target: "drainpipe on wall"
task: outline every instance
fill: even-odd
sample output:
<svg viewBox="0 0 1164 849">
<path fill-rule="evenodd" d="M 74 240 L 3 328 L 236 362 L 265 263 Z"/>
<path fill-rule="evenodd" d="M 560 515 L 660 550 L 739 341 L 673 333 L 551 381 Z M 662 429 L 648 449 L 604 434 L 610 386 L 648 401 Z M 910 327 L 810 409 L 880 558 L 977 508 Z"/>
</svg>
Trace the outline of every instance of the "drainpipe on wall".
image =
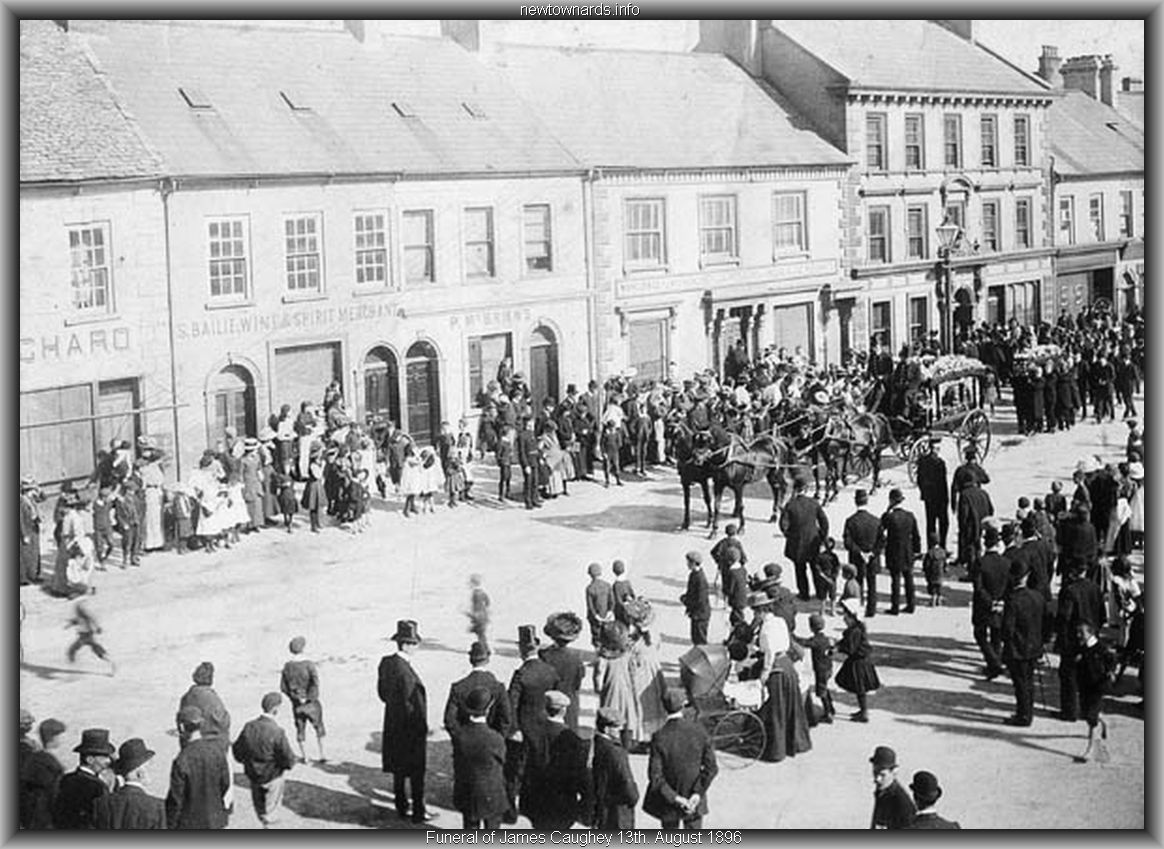
<svg viewBox="0 0 1164 849">
<path fill-rule="evenodd" d="M 174 457 L 176 478 L 181 481 L 181 452 L 179 443 L 178 399 L 176 375 L 176 339 L 173 297 L 169 199 L 177 187 L 174 179 L 166 177 L 159 181 L 159 191 L 163 206 L 164 244 L 166 275 L 166 287 L 168 323 L 168 338 L 170 362 L 171 397 L 173 402 L 172 419 L 174 434 Z"/>
<path fill-rule="evenodd" d="M 596 179 L 596 169 L 589 169 L 583 181 L 584 256 L 586 271 L 587 287 L 591 294 L 586 303 L 587 313 L 587 329 L 589 380 L 599 380 L 597 348 L 598 341 L 596 297 L 598 293 L 595 266 L 592 255 L 594 244 L 593 236 L 594 220 L 593 184 Z"/>
</svg>

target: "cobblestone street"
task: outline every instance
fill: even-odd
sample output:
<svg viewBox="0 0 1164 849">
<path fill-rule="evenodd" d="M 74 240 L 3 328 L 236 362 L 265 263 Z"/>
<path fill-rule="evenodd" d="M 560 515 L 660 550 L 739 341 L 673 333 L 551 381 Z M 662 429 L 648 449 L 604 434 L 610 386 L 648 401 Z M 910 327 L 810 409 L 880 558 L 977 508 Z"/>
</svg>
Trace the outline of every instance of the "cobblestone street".
<svg viewBox="0 0 1164 849">
<path fill-rule="evenodd" d="M 440 721 L 449 684 L 466 670 L 468 576 L 478 571 L 492 599 L 493 672 L 506 684 L 516 664 L 516 628 L 566 608 L 582 612 L 587 563 L 624 559 L 636 590 L 654 604 L 665 673 L 678 683 L 677 659 L 687 647 L 687 622 L 677 599 L 685 583 L 684 551 L 710 549 L 698 505 L 690 532 L 677 532 L 683 500 L 672 469 L 660 467 L 618 489 L 583 482 L 535 513 L 495 501 L 489 470 L 481 470 L 475 503 L 405 520 L 395 499 L 375 500 L 369 531 L 356 537 L 335 526 L 313 536 L 301 514 L 292 535 L 271 529 L 245 538 L 232 551 L 151 554 L 140 569 L 99 573 L 91 606 L 102 620 L 117 676 L 87 652 L 72 666 L 65 659 L 69 605 L 28 586 L 20 591 L 25 608 L 20 700 L 39 720 L 53 715 L 67 722 L 71 736 L 90 726 L 108 727 L 115 741 L 138 735 L 159 753 L 150 768 L 151 792 L 164 797 L 170 762 L 178 750 L 173 725 L 176 706 L 199 660 L 214 661 L 217 687 L 232 715 L 232 735 L 258 713 L 262 693 L 276 689 L 289 638 L 301 633 L 321 672 L 329 763 L 296 766 L 288 777 L 285 828 L 409 828 L 392 810 L 391 782 L 380 770 L 376 667 L 398 619 L 416 618 L 424 641 L 414 659 L 429 692 L 428 796 L 435 827 L 460 828 L 451 800 L 451 751 Z M 868 624 L 883 688 L 870 696 L 870 724 L 848 723 L 853 697 L 840 693 L 838 723 L 813 729 L 813 751 L 778 764 L 739 765 L 726 756 L 711 791 L 706 828 L 867 828 L 872 804 L 868 757 L 877 744 L 896 748 L 905 785 L 915 769 L 935 771 L 945 790 L 940 810 L 966 828 L 1144 828 L 1144 725 L 1138 685 L 1130 671 L 1108 702 L 1110 765 L 1072 763 L 1085 746 L 1086 724 L 1054 720 L 1059 686 L 1053 671 L 1044 673 L 1033 727 L 1016 729 L 1002 724 L 1014 705 L 1008 678 L 987 682 L 971 635 L 968 585 L 950 575 L 946 608 L 919 607 L 915 616 L 878 616 Z M 1120 454 L 1126 430 L 1122 422 L 1080 425 L 1068 434 L 1015 437 L 1011 408 L 1000 406 L 988 469 L 996 513 L 1013 514 L 1017 497 L 1043 495 L 1055 478 L 1068 484 L 1075 461 L 1085 453 Z M 751 570 L 779 557 L 782 541 L 767 520 L 770 503 L 766 487 L 749 491 L 745 543 Z M 902 465 L 892 462 L 870 506 L 883 511 L 890 485 L 903 485 L 909 510 L 925 515 Z M 236 801 L 230 829 L 258 827 L 240 767 L 235 763 Z M 852 486 L 826 509 L 836 536 L 852 507 Z M 597 702 L 586 677 L 582 726 L 591 729 Z M 646 756 L 630 757 L 641 791 L 646 785 Z M 714 612 L 711 639 L 723 638 L 725 616 Z M 942 446 L 952 472 L 956 464 L 952 440 Z M 641 828 L 658 826 L 639 809 L 635 821 Z M 841 631 L 839 615 L 827 621 L 834 637 Z M 803 612 L 797 633 L 808 633 Z"/>
</svg>

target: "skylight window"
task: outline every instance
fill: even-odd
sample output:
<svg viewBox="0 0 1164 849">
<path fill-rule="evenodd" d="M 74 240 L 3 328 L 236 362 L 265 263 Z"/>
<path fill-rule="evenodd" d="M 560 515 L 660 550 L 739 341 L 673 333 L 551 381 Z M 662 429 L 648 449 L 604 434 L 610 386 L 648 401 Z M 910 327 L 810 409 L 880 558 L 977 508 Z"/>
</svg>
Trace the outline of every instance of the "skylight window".
<svg viewBox="0 0 1164 849">
<path fill-rule="evenodd" d="M 285 103 L 294 111 L 310 111 L 310 106 L 308 106 L 305 99 L 300 96 L 285 90 L 281 90 L 280 94 Z"/>
<path fill-rule="evenodd" d="M 487 116 L 483 109 L 477 104 L 470 102 L 463 102 L 462 106 L 469 115 L 475 118 L 482 119 L 487 117 Z"/>
<path fill-rule="evenodd" d="M 180 87 L 178 91 L 191 109 L 212 109 L 213 105 L 207 96 L 199 89 L 191 87 Z"/>
<path fill-rule="evenodd" d="M 399 116 L 405 118 L 412 118 L 416 117 L 416 113 L 408 102 L 404 101 L 394 101 L 391 106 Z"/>
</svg>

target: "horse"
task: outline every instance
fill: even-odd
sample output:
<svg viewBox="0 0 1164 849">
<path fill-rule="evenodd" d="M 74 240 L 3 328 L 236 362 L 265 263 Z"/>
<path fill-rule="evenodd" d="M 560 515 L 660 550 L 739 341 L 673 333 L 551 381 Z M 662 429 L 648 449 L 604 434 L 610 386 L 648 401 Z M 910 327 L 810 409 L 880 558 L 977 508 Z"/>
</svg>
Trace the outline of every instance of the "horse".
<svg viewBox="0 0 1164 849">
<path fill-rule="evenodd" d="M 855 459 L 861 463 L 868 462 L 872 470 L 872 483 L 869 491 L 875 491 L 880 485 L 881 455 L 883 450 L 894 445 L 895 441 L 888 420 L 884 414 L 872 412 L 859 412 L 845 417 L 844 421 L 848 434 L 849 443 L 843 475 L 846 479 L 849 461 Z"/>
<path fill-rule="evenodd" d="M 645 477 L 646 471 L 647 446 L 652 434 L 653 426 L 647 411 L 646 400 L 637 392 L 633 390 L 623 403 L 626 431 L 628 438 L 626 448 L 634 464 L 636 473 L 641 477 Z"/>
<path fill-rule="evenodd" d="M 824 469 L 824 504 L 837 496 L 839 489 L 838 482 L 849 446 L 848 429 L 841 420 L 822 409 L 813 407 L 805 408 L 786 404 L 783 410 L 784 416 L 782 422 L 775 427 L 776 432 L 784 435 L 790 446 L 790 453 L 797 466 L 803 461 L 811 468 L 815 484 L 814 498 L 821 499 L 821 469 Z"/>
<path fill-rule="evenodd" d="M 667 421 L 668 435 L 672 445 L 684 499 L 684 518 L 679 530 L 687 530 L 690 525 L 690 490 L 693 483 L 698 483 L 701 487 L 707 514 L 706 527 L 710 528 L 712 523 L 712 506 L 709 486 L 714 470 L 712 466 L 696 456 L 706 458 L 709 451 L 709 437 L 706 431 L 698 431 L 688 426 L 681 413 L 674 413 Z"/>
<path fill-rule="evenodd" d="M 709 457 L 714 468 L 712 521 L 709 539 L 713 539 L 717 533 L 720 503 L 725 489 L 731 489 L 735 497 L 735 505 L 732 515 L 738 522 L 739 534 L 744 534 L 746 523 L 743 506 L 744 489 L 749 484 L 765 478 L 773 492 L 773 506 L 770 521 L 776 522 L 786 489 L 784 471 L 791 453 L 788 442 L 767 433 L 748 443 L 737 437 L 725 433 L 727 440 L 711 449 Z"/>
</svg>

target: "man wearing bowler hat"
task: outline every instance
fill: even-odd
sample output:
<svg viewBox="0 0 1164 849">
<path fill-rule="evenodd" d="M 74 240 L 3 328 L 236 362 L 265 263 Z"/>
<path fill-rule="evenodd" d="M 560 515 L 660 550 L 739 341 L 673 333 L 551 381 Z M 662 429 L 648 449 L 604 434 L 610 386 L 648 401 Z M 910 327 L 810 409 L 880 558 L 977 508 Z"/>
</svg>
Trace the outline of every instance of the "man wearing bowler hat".
<svg viewBox="0 0 1164 849">
<path fill-rule="evenodd" d="M 142 738 L 130 738 L 119 747 L 115 771 L 122 777 L 122 785 L 112 793 L 98 798 L 94 804 L 94 827 L 99 830 L 166 830 L 165 801 L 149 795 L 145 789 L 147 778 L 146 764 L 156 753 L 148 749 Z"/>
<path fill-rule="evenodd" d="M 427 699 L 425 687 L 412 665 L 411 657 L 421 640 L 416 621 L 400 620 L 392 638 L 397 644 L 397 651 L 382 658 L 378 673 L 378 694 L 384 705 L 382 741 L 382 770 L 393 774 L 396 812 L 403 818 L 410 817 L 413 823 L 423 823 L 433 818 L 425 809 L 424 795 L 427 752 Z M 405 788 L 406 779 L 411 789 L 411 810 Z"/>
<path fill-rule="evenodd" d="M 471 645 L 468 656 L 471 669 L 468 674 L 451 685 L 444 713 L 444 726 L 451 736 L 468 724 L 471 717 L 467 707 L 468 696 L 476 689 L 484 689 L 491 696 L 485 723 L 504 738 L 511 734 L 513 725 L 511 706 L 504 685 L 488 670 L 491 652 L 486 642 L 478 641 Z"/>
<path fill-rule="evenodd" d="M 878 534 L 877 552 L 884 553 L 886 566 L 891 577 L 891 602 L 890 615 L 899 615 L 900 609 L 901 582 L 904 577 L 906 602 L 904 612 L 911 615 L 915 610 L 915 589 L 912 563 L 922 554 L 920 535 L 916 519 L 911 512 L 903 508 L 904 496 L 900 489 L 894 488 L 889 495 L 889 509 L 882 517 Z"/>
<path fill-rule="evenodd" d="M 695 721 L 684 717 L 685 695 L 681 690 L 670 688 L 665 692 L 663 700 L 668 716 L 666 723 L 652 736 L 649 750 L 648 785 L 643 802 L 643 812 L 659 819 L 664 830 L 677 830 L 681 825 L 688 830 L 701 830 L 703 817 L 708 811 L 707 792 L 718 771 L 714 749 L 707 731 Z"/>
<path fill-rule="evenodd" d="M 53 827 L 58 830 L 93 829 L 93 810 L 95 801 L 109 793 L 109 788 L 102 775 L 110 768 L 116 750 L 109 739 L 109 730 L 101 728 L 92 728 L 83 730 L 81 742 L 73 750 L 81 756 L 78 768 L 62 777 L 53 809 Z"/>
<path fill-rule="evenodd" d="M 539 639 L 534 625 L 523 625 L 518 627 L 518 647 L 523 663 L 514 672 L 509 685 L 508 694 L 517 730 L 507 745 L 506 779 L 509 808 L 504 819 L 508 823 L 516 822 L 516 801 L 526 770 L 530 768 L 541 768 L 536 759 L 543 748 L 547 718 L 545 707 L 545 693 L 558 685 L 559 677 L 556 669 L 538 657 Z"/>
<path fill-rule="evenodd" d="M 920 495 L 925 507 L 927 538 L 936 534 L 942 548 L 946 548 L 949 524 L 949 486 L 947 478 L 947 467 L 938 450 L 941 440 L 941 436 L 931 436 L 928 440 L 927 450 L 923 451 L 917 459 L 916 481 Z"/>
<path fill-rule="evenodd" d="M 878 570 L 878 557 L 876 553 L 876 546 L 880 524 L 878 518 L 868 510 L 868 492 L 864 489 L 857 489 L 854 495 L 856 511 L 846 519 L 843 532 L 843 544 L 848 554 L 848 561 L 856 570 L 858 583 L 864 595 L 865 613 L 866 618 L 875 616 L 877 599 L 876 577 Z"/>
<path fill-rule="evenodd" d="M 232 806 L 232 779 L 226 754 L 219 739 L 203 737 L 203 730 L 206 720 L 200 708 L 190 705 L 181 709 L 178 716 L 179 734 L 188 741 L 173 762 L 170 777 L 170 786 L 166 801 L 166 821 L 168 829 L 191 830 L 225 829 L 229 814 L 228 807 Z"/>
<path fill-rule="evenodd" d="M 910 787 L 917 810 L 914 820 L 907 828 L 914 830 L 960 830 L 960 825 L 956 822 L 945 819 L 936 813 L 935 807 L 942 794 L 942 790 L 935 775 L 927 771 L 919 771 L 914 774 Z"/>
<path fill-rule="evenodd" d="M 916 812 L 915 806 L 909 795 L 896 778 L 897 762 L 895 750 L 886 746 L 877 746 L 870 760 L 875 790 L 874 795 L 875 801 L 870 829 L 881 829 L 899 830 L 908 828 L 912 822 Z"/>
<path fill-rule="evenodd" d="M 462 814 L 462 828 L 466 830 L 482 828 L 489 830 L 497 830 L 508 807 L 504 774 L 506 746 L 504 737 L 488 725 L 488 716 L 494 702 L 507 699 L 504 690 L 499 694 L 487 687 L 479 686 L 470 690 L 464 698 L 463 709 L 467 718 L 465 723 L 450 727 L 453 751 L 453 804 Z"/>
</svg>

